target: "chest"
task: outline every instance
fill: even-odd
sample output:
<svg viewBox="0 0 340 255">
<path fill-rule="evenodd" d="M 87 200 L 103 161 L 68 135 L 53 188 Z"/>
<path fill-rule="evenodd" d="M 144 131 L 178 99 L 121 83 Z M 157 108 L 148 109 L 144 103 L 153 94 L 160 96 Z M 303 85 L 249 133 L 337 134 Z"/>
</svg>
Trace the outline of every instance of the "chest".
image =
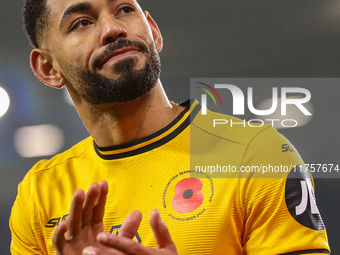
<svg viewBox="0 0 340 255">
<path fill-rule="evenodd" d="M 74 192 L 80 188 L 86 191 L 92 182 L 107 181 L 110 186 L 105 209 L 104 224 L 104 231 L 116 234 L 129 213 L 134 210 L 142 211 L 143 218 L 137 233 L 135 240 L 148 247 L 156 248 L 156 242 L 149 221 L 151 211 L 157 208 L 167 226 L 180 254 L 212 254 L 225 251 L 227 247 L 233 247 L 235 254 L 242 254 L 242 247 L 241 243 L 243 225 L 238 196 L 238 181 L 233 179 L 215 179 L 204 173 L 198 174 L 190 170 L 188 160 L 178 161 L 149 161 L 145 160 L 139 164 L 123 162 L 98 166 L 94 165 L 83 167 L 83 171 L 75 170 L 71 171 L 69 166 L 67 177 L 54 176 L 55 185 L 51 185 L 49 190 L 43 191 L 36 195 L 35 210 L 37 211 L 36 228 L 44 233 L 41 241 L 49 252 L 54 250 L 51 238 L 55 229 L 61 221 L 66 220 Z"/>
</svg>

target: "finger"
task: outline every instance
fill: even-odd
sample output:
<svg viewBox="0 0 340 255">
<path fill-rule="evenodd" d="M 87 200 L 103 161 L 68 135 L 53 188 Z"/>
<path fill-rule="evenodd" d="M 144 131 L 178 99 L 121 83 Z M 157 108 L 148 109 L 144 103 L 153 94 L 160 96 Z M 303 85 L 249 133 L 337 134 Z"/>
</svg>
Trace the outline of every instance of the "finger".
<svg viewBox="0 0 340 255">
<path fill-rule="evenodd" d="M 159 249 L 165 248 L 168 250 L 176 252 L 176 248 L 174 243 L 171 238 L 170 234 L 167 227 L 162 219 L 161 219 L 159 211 L 156 209 L 152 211 L 150 218 L 150 224 L 152 229 Z"/>
<path fill-rule="evenodd" d="M 86 194 L 84 203 L 83 207 L 82 216 L 82 227 L 85 227 L 90 225 L 92 219 L 94 207 L 97 200 L 100 192 L 100 188 L 98 184 L 99 183 L 95 183 L 91 184 Z"/>
<path fill-rule="evenodd" d="M 74 195 L 71 205 L 71 207 L 69 215 L 67 219 L 69 228 L 66 234 L 66 239 L 71 240 L 74 236 L 78 235 L 81 229 L 82 225 L 82 210 L 85 197 L 84 191 L 82 190 L 77 190 Z"/>
<path fill-rule="evenodd" d="M 90 247 L 86 247 L 82 252 L 82 255 L 123 255 L 125 254 L 121 252 L 113 249 L 111 248 L 99 248 L 91 246 L 88 246 Z"/>
<path fill-rule="evenodd" d="M 92 218 L 93 222 L 96 223 L 102 222 L 104 216 L 105 208 L 106 201 L 108 192 L 108 185 L 106 181 L 101 181 L 99 184 L 99 195 L 96 201 L 95 205 L 93 209 L 93 213 Z"/>
<path fill-rule="evenodd" d="M 142 220 L 142 216 L 141 212 L 136 210 L 136 211 L 131 212 L 127 217 L 122 225 L 118 235 L 121 236 L 131 239 L 136 235 L 141 221 Z"/>
<path fill-rule="evenodd" d="M 124 253 L 124 254 L 135 255 L 151 255 L 151 250 L 136 242 L 128 238 L 111 234 L 103 232 L 97 235 L 97 239 L 101 244 L 115 249 Z"/>
<path fill-rule="evenodd" d="M 98 249 L 94 247 L 87 247 L 82 251 L 82 255 L 99 255 L 101 254 L 99 249 Z"/>
<path fill-rule="evenodd" d="M 58 251 L 62 250 L 62 249 L 64 246 L 66 241 L 65 238 L 65 233 L 67 232 L 68 228 L 68 222 L 66 221 L 62 221 L 56 229 L 52 237 L 52 241 L 55 248 Z"/>
<path fill-rule="evenodd" d="M 92 247 L 87 247 L 82 251 L 82 255 L 98 255 L 102 254 L 100 250 L 98 248 Z"/>
</svg>

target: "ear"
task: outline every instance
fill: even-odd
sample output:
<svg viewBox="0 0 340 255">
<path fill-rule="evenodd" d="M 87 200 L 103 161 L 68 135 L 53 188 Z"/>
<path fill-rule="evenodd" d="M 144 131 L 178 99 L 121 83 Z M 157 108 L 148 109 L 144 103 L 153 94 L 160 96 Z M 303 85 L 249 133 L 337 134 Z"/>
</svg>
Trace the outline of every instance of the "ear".
<svg viewBox="0 0 340 255">
<path fill-rule="evenodd" d="M 30 56 L 30 61 L 31 67 L 35 75 L 44 83 L 49 86 L 56 88 L 62 88 L 65 84 L 65 79 L 63 75 L 57 70 L 55 68 L 49 53 L 47 50 L 39 49 L 33 49 Z"/>
<path fill-rule="evenodd" d="M 160 31 L 156 23 L 147 11 L 144 11 L 144 14 L 148 22 L 151 29 L 155 44 L 158 52 L 159 52 L 162 50 L 163 46 L 163 39 Z"/>
</svg>

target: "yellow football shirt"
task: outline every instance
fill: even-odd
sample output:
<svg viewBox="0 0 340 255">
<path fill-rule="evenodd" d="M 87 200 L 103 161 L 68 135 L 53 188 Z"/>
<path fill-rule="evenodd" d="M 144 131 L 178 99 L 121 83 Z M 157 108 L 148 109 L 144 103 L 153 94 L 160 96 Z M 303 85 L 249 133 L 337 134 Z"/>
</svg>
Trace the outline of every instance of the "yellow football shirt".
<svg viewBox="0 0 340 255">
<path fill-rule="evenodd" d="M 91 136 L 65 152 L 55 156 L 50 160 L 38 162 L 27 174 L 18 187 L 18 194 L 12 210 L 10 221 L 12 236 L 11 254 L 56 254 L 51 239 L 56 226 L 67 217 L 74 192 L 78 189 L 87 190 L 91 183 L 106 180 L 109 185 L 109 189 L 104 218 L 104 230 L 115 234 L 126 217 L 133 210 L 140 210 L 144 216 L 135 239 L 148 247 L 156 248 L 156 242 L 149 224 L 150 213 L 155 208 L 159 209 L 180 254 L 329 254 L 326 231 L 315 203 L 312 180 L 307 173 L 296 171 L 284 172 L 284 167 L 280 176 L 262 173 L 266 166 L 268 172 L 280 166 L 291 167 L 304 165 L 297 151 L 284 151 L 282 145 L 288 145 L 293 148 L 289 141 L 269 126 L 254 128 L 240 126 L 231 128 L 221 127 L 213 127 L 211 123 L 214 118 L 235 118 L 210 112 L 206 116 L 202 116 L 197 102 L 186 102 L 186 108 L 173 122 L 163 129 L 145 138 L 124 144 L 105 148 L 97 147 Z M 253 171 L 261 167 L 262 172 Z"/>
</svg>

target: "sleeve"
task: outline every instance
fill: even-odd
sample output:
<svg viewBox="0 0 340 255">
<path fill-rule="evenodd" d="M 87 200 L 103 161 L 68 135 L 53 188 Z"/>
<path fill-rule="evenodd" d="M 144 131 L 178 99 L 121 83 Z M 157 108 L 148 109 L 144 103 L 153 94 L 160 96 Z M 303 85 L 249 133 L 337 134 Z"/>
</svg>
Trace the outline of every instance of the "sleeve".
<svg viewBox="0 0 340 255">
<path fill-rule="evenodd" d="M 330 254 L 330 250 L 327 238 L 326 230 L 316 204 L 314 192 L 313 181 L 309 172 L 304 166 L 304 164 L 299 154 L 290 142 L 273 128 L 269 128 L 260 132 L 250 143 L 244 156 L 242 164 L 248 166 L 256 166 L 264 171 L 254 174 L 249 178 L 242 178 L 240 193 L 241 191 L 242 205 L 245 224 L 243 238 L 244 254 Z"/>
<path fill-rule="evenodd" d="M 18 193 L 16 199 L 12 208 L 9 224 L 11 231 L 12 238 L 11 247 L 11 252 L 13 255 L 22 254 L 43 254 L 43 251 L 41 250 L 33 230 L 31 220 L 32 211 L 31 200 L 31 195 L 30 174 L 28 173 L 18 187 Z"/>
</svg>

